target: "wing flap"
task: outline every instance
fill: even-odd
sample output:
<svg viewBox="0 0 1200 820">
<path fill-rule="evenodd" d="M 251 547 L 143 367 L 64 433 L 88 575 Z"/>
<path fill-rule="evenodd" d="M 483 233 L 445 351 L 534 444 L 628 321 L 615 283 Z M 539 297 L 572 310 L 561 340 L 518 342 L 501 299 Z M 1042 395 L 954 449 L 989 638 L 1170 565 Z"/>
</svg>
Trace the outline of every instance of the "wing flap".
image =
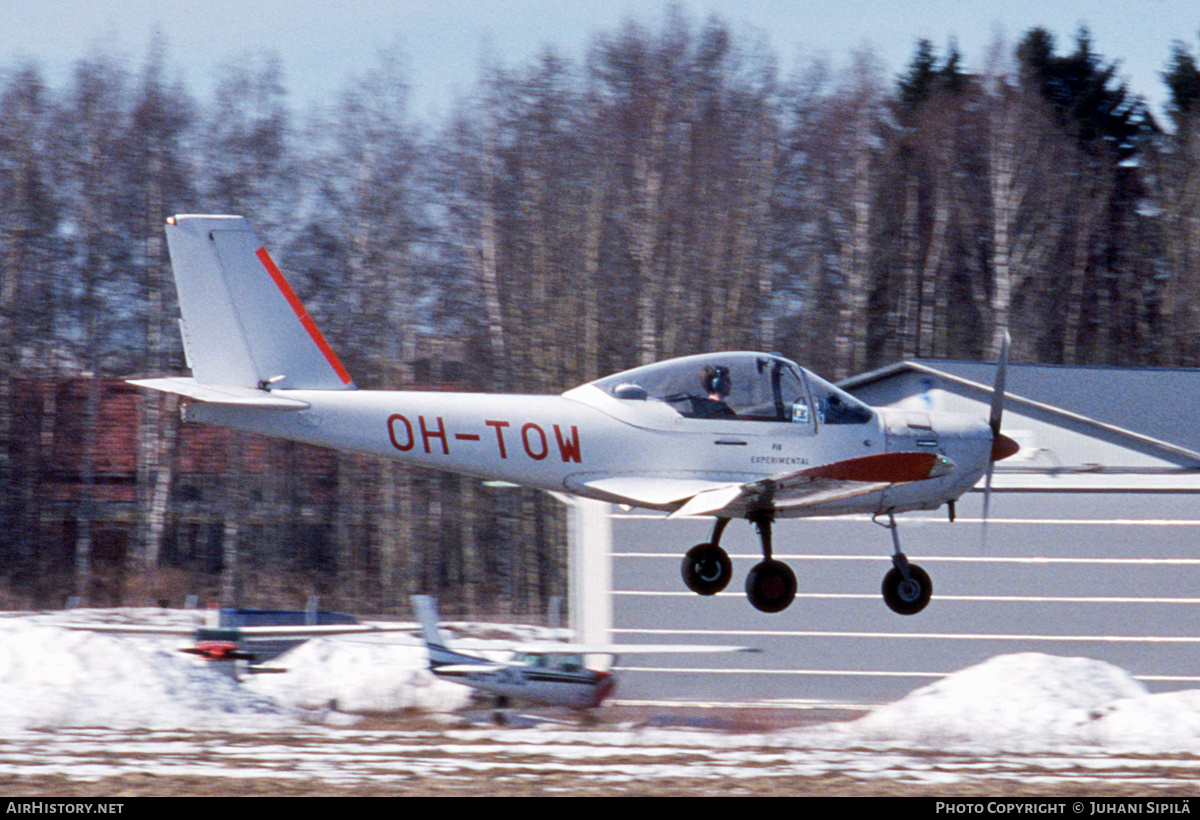
<svg viewBox="0 0 1200 820">
<path fill-rule="evenodd" d="M 710 515 L 725 509 L 742 498 L 756 494 L 755 488 L 758 482 L 747 484 L 731 484 L 706 490 L 696 494 L 681 507 L 667 516 L 671 518 L 701 515 Z"/>
<path fill-rule="evenodd" d="M 582 482 L 572 489 L 591 496 L 602 495 L 609 501 L 659 509 L 670 509 L 704 492 L 731 486 L 730 481 L 698 478 L 663 476 L 628 475 L 624 476 L 607 476 Z"/>
</svg>

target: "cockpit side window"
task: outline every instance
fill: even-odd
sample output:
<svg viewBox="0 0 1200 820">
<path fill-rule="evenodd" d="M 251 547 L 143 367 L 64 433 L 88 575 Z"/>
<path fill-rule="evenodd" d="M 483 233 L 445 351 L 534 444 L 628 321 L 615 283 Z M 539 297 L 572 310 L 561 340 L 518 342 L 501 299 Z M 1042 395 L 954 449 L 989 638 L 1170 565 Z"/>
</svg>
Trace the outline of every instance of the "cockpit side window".
<svg viewBox="0 0 1200 820">
<path fill-rule="evenodd" d="M 829 425 L 862 424 L 870 422 L 874 416 L 870 408 L 855 398 L 819 377 L 809 373 L 808 376 L 819 423 Z"/>
<path fill-rule="evenodd" d="M 583 655 L 571 654 L 558 655 L 555 666 L 560 670 L 566 672 L 580 672 L 583 668 Z"/>
</svg>

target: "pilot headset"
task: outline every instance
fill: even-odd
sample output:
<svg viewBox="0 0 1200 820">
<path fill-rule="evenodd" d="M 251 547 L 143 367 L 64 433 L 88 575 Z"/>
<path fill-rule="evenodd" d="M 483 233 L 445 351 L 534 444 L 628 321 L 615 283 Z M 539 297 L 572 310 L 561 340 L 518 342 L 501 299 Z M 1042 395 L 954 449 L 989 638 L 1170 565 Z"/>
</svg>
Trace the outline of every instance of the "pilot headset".
<svg viewBox="0 0 1200 820">
<path fill-rule="evenodd" d="M 728 368 L 724 366 L 706 366 L 703 375 L 703 385 L 706 391 L 724 396 L 729 394 L 731 387 L 731 382 Z"/>
</svg>

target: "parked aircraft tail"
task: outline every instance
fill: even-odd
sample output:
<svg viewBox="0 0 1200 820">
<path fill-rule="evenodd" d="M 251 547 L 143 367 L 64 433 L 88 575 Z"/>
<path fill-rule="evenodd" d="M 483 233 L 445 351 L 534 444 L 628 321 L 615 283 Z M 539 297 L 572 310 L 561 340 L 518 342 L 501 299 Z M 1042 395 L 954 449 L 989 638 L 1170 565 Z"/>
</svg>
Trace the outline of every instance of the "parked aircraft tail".
<svg viewBox="0 0 1200 820">
<path fill-rule="evenodd" d="M 438 625 L 438 617 L 435 597 L 420 595 L 411 597 L 411 601 L 421 626 L 422 635 L 427 648 L 431 667 L 436 667 L 453 664 L 488 664 L 489 662 L 480 657 L 461 654 L 450 650 Z"/>
<path fill-rule="evenodd" d="M 206 395 L 205 387 L 234 388 L 233 393 L 255 404 L 254 393 L 263 396 L 271 388 L 344 389 L 354 388 L 351 378 L 254 232 L 242 216 L 180 215 L 167 219 L 166 233 L 182 316 L 181 327 L 187 361 L 192 371 L 194 384 L 169 386 L 164 383 L 184 380 L 156 380 L 148 386 L 221 402 L 221 397 Z"/>
</svg>

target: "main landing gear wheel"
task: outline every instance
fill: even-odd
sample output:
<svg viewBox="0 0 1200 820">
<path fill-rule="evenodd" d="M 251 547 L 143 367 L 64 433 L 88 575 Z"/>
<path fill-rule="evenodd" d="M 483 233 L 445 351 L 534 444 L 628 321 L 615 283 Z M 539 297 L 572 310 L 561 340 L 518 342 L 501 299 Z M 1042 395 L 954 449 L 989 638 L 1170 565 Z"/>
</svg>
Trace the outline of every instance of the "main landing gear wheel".
<svg viewBox="0 0 1200 820">
<path fill-rule="evenodd" d="M 748 599 L 755 608 L 765 613 L 777 613 L 787 608 L 793 601 L 797 588 L 796 578 L 790 567 L 779 561 L 769 559 L 756 564 L 747 575 L 745 588 Z"/>
<path fill-rule="evenodd" d="M 732 562 L 725 550 L 712 542 L 697 545 L 688 551 L 682 562 L 681 571 L 684 583 L 692 591 L 705 596 L 715 595 L 727 586 L 732 576 Z"/>
<path fill-rule="evenodd" d="M 932 583 L 929 575 L 921 568 L 914 564 L 907 564 L 908 576 L 907 580 L 899 567 L 893 567 L 886 575 L 882 584 L 882 592 L 884 600 L 888 607 L 898 614 L 913 615 L 923 610 L 930 601 L 932 593 Z"/>
</svg>

